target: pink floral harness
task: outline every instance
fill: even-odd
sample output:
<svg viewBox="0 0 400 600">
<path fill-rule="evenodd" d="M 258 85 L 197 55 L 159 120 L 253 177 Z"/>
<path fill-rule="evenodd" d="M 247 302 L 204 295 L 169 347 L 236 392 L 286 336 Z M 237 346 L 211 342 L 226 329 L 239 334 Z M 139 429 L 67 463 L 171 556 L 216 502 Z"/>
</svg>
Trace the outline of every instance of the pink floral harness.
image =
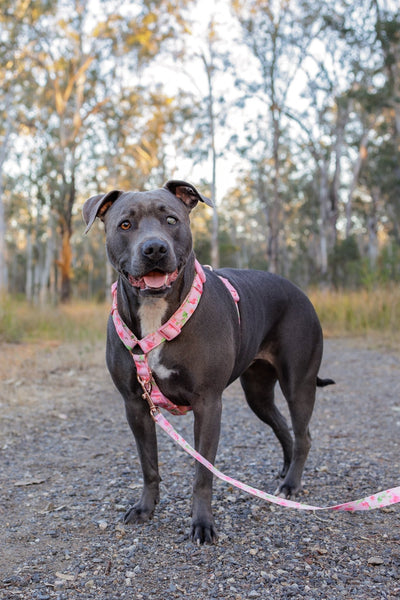
<svg viewBox="0 0 400 600">
<path fill-rule="evenodd" d="M 136 366 L 138 380 L 143 389 L 145 398 L 156 407 L 163 408 L 176 415 L 183 415 L 191 410 L 191 406 L 177 406 L 164 396 L 153 377 L 147 358 L 148 353 L 165 341 L 170 341 L 180 334 L 182 328 L 192 315 L 199 304 L 203 291 L 203 285 L 206 279 L 203 269 L 196 259 L 195 264 L 196 274 L 191 289 L 182 304 L 167 322 L 156 331 L 140 339 L 131 332 L 118 313 L 117 304 L 117 281 L 111 287 L 113 300 L 111 313 L 116 331 L 122 342 L 130 352 Z M 236 306 L 240 320 L 238 307 L 239 297 L 237 292 L 227 279 L 220 277 L 231 294 Z M 140 347 L 143 353 L 132 353 L 136 344 Z"/>
</svg>

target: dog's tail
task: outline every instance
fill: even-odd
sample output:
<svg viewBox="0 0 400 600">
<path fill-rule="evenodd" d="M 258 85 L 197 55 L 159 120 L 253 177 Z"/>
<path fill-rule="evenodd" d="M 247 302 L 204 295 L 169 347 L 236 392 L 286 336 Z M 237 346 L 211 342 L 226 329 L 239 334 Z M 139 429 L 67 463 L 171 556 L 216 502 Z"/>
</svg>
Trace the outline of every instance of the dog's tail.
<svg viewBox="0 0 400 600">
<path fill-rule="evenodd" d="M 317 386 L 319 387 L 323 387 L 337 383 L 333 380 L 328 378 L 326 379 L 322 379 L 318 377 L 317 378 Z"/>
</svg>

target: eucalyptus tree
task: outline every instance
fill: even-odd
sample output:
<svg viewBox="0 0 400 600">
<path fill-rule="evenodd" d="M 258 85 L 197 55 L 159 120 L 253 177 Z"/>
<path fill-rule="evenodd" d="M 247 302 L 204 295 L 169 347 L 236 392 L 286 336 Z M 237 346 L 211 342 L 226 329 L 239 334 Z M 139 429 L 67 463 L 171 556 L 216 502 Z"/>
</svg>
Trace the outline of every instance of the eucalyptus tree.
<svg viewBox="0 0 400 600">
<path fill-rule="evenodd" d="M 202 165 L 202 174 L 200 183 L 214 204 L 211 221 L 211 241 L 209 260 L 214 268 L 218 268 L 220 261 L 219 235 L 220 231 L 220 218 L 221 207 L 223 166 L 231 150 L 227 144 L 229 138 L 228 113 L 234 102 L 233 98 L 232 53 L 231 39 L 232 23 L 227 24 L 226 18 L 230 18 L 226 9 L 220 13 L 215 5 L 203 24 L 193 23 L 191 17 L 188 22 L 188 34 L 184 39 L 185 46 L 183 57 L 174 63 L 174 70 L 179 72 L 180 78 L 178 85 L 181 89 L 182 124 L 181 141 L 176 137 L 182 159 L 190 159 L 195 167 Z"/>
<path fill-rule="evenodd" d="M 7 174 L 7 163 L 18 135 L 24 130 L 25 132 L 30 128 L 26 113 L 23 108 L 26 99 L 33 89 L 33 81 L 30 71 L 27 67 L 27 61 L 32 51 L 32 41 L 31 28 L 37 19 L 41 11 L 40 2 L 31 2 L 35 9 L 34 14 L 27 10 L 28 3 L 23 0 L 17 0 L 11 3 L 6 0 L 0 0 L 0 294 L 7 290 L 7 255 L 6 232 L 6 197 L 7 190 L 5 184 Z"/>
<path fill-rule="evenodd" d="M 218 235 L 219 226 L 218 211 L 216 203 L 217 170 L 216 126 L 215 103 L 215 91 L 214 87 L 216 74 L 215 57 L 216 59 L 215 44 L 216 34 L 215 29 L 215 25 L 212 20 L 209 25 L 207 44 L 207 52 L 202 52 L 201 57 L 207 79 L 207 94 L 206 99 L 210 146 L 212 170 L 211 185 L 211 199 L 214 206 L 212 225 L 211 254 L 211 263 L 214 268 L 220 267 Z"/>
<path fill-rule="evenodd" d="M 376 23 L 375 27 L 377 40 L 381 47 L 382 64 L 379 72 L 384 74 L 384 83 L 376 89 L 377 107 L 381 117 L 376 126 L 377 140 L 375 146 L 375 151 L 371 157 L 376 167 L 373 171 L 374 184 L 379 190 L 381 201 L 387 207 L 386 214 L 387 219 L 386 226 L 387 232 L 392 235 L 396 244 L 400 247 L 400 9 L 397 3 L 393 2 L 388 3 L 377 0 L 373 0 L 372 4 L 376 12 Z M 365 176 L 371 175 L 370 170 Z"/>
<path fill-rule="evenodd" d="M 245 98 L 248 108 L 254 115 L 251 119 L 254 124 L 249 126 L 247 138 L 248 152 L 255 166 L 255 183 L 259 197 L 266 209 L 268 226 L 268 247 L 267 252 L 269 269 L 274 272 L 282 271 L 281 250 L 284 228 L 284 205 L 283 192 L 287 175 L 287 167 L 291 162 L 287 152 L 289 146 L 285 141 L 285 132 L 289 126 L 287 115 L 291 94 L 313 38 L 316 34 L 319 24 L 311 18 L 309 5 L 293 0 L 279 0 L 275 2 L 252 0 L 248 1 L 234 0 L 232 4 L 243 29 L 243 40 L 251 52 L 254 60 L 245 73 L 238 76 L 238 83 L 245 90 Z"/>
<path fill-rule="evenodd" d="M 6 255 L 6 228 L 5 205 L 3 195 L 3 170 L 7 155 L 8 147 L 12 129 L 11 115 L 10 106 L 11 102 L 9 93 L 5 96 L 5 101 L 3 107 L 3 114 L 6 115 L 4 119 L 1 134 L 2 137 L 0 149 L 0 296 L 8 290 L 8 277 Z"/>
<path fill-rule="evenodd" d="M 61 301 L 68 301 L 71 295 L 73 256 L 71 241 L 73 230 L 73 218 L 79 193 L 85 194 L 110 178 L 119 179 L 123 169 L 120 165 L 120 157 L 128 157 L 126 170 L 141 176 L 136 177 L 136 184 L 144 185 L 144 174 L 147 179 L 152 171 L 162 168 L 160 129 L 168 127 L 171 113 L 171 102 L 160 94 L 153 82 L 151 92 L 139 84 L 144 70 L 183 25 L 182 11 L 187 2 L 183 0 L 173 5 L 167 0 L 150 3 L 144 0 L 116 10 L 113 1 L 102 0 L 96 4 L 82 0 L 58 0 L 54 2 L 24 2 L 20 0 L 5 16 L 9 23 L 18 18 L 17 10 L 24 8 L 24 19 L 28 19 L 30 47 L 25 63 L 36 84 L 35 94 L 24 98 L 24 108 L 32 127 L 24 139 L 41 147 L 41 152 L 36 165 L 30 173 L 31 185 L 36 173 L 36 201 L 46 203 L 48 215 L 52 214 L 57 232 L 59 283 Z M 28 154 L 24 158 L 24 163 L 33 164 Z"/>
<path fill-rule="evenodd" d="M 343 199 L 343 213 L 345 217 L 345 235 L 348 239 L 354 233 L 365 237 L 365 245 L 368 249 L 368 260 L 372 269 L 376 268 L 379 249 L 379 239 L 391 234 L 399 244 L 400 190 L 400 27 L 400 11 L 396 2 L 377 0 L 366 2 L 357 0 L 352 3 L 340 2 L 325 13 L 326 33 L 331 46 L 340 52 L 339 64 L 341 69 L 342 93 L 350 109 L 346 136 L 348 171 L 347 193 Z"/>
<path fill-rule="evenodd" d="M 241 148 L 244 158 L 251 160 L 255 192 L 265 209 L 268 225 L 268 260 L 270 269 L 283 272 L 285 223 L 290 223 L 290 204 L 296 213 L 296 188 L 292 182 L 303 182 L 304 190 L 297 189 L 303 201 L 303 209 L 298 215 L 306 218 L 306 209 L 314 216 L 313 231 L 319 240 L 315 256 L 319 271 L 325 281 L 329 280 L 329 258 L 341 238 L 360 231 L 360 220 L 369 232 L 370 256 L 374 254 L 372 244 L 377 241 L 379 214 L 386 215 L 386 229 L 395 232 L 399 207 L 398 180 L 399 75 L 399 11 L 396 1 L 383 0 L 325 3 L 305 0 L 249 1 L 231 0 L 243 30 L 243 39 L 255 60 L 237 79 L 244 92 L 244 104 L 247 111 L 247 139 Z M 289 242 L 293 232 L 288 231 L 285 237 Z"/>
</svg>

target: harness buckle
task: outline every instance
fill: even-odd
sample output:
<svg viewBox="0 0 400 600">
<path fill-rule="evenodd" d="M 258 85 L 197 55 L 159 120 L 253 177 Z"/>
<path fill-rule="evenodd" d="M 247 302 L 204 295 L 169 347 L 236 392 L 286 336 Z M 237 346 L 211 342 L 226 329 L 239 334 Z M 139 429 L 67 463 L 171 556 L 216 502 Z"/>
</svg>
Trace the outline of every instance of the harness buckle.
<svg viewBox="0 0 400 600">
<path fill-rule="evenodd" d="M 159 333 L 168 341 L 170 341 L 179 335 L 181 331 L 181 327 L 178 326 L 173 323 L 169 321 L 159 328 Z"/>
</svg>

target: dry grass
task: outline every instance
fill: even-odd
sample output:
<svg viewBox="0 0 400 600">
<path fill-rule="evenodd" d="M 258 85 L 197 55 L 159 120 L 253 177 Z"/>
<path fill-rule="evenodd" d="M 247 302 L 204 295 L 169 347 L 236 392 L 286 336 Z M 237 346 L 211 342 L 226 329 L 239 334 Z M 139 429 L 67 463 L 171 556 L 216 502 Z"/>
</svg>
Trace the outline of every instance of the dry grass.
<svg viewBox="0 0 400 600">
<path fill-rule="evenodd" d="M 0 342 L 17 343 L 42 343 L 51 342 L 56 344 L 71 343 L 89 345 L 105 339 L 106 321 L 110 309 L 110 305 L 84 302 L 74 302 L 69 305 L 56 307 L 35 307 L 23 302 L 16 302 L 9 297 L 0 301 Z M 312 290 L 310 296 L 320 318 L 325 335 L 332 337 L 361 336 L 378 337 L 393 346 L 400 347 L 400 287 L 395 285 L 377 289 L 352 291 Z"/>
<path fill-rule="evenodd" d="M 62 372 L 71 373 L 97 365 L 104 365 L 106 323 L 110 307 L 104 304 L 86 303 L 74 303 L 70 305 L 55 307 L 34 307 L 25 302 L 17 302 L 8 298 L 0 302 L 0 381 L 16 384 L 11 395 L 15 402 L 19 400 L 25 404 L 29 401 L 24 395 L 24 386 L 19 387 L 20 383 L 33 378 L 46 380 L 49 373 Z"/>
<path fill-rule="evenodd" d="M 316 309 L 322 324 L 326 336 L 335 337 L 359 336 L 366 337 L 372 340 L 378 340 L 394 348 L 400 348 L 400 286 L 393 285 L 378 289 L 350 291 L 314 290 L 310 293 L 310 297 Z"/>
<path fill-rule="evenodd" d="M 42 342 L 49 341 L 59 343 L 85 343 L 90 344 L 105 338 L 106 324 L 110 306 L 103 304 L 76 302 L 69 305 L 54 307 L 36 307 L 24 302 L 16 302 L 8 298 L 0 301 L 0 341 L 11 343 Z"/>
</svg>

